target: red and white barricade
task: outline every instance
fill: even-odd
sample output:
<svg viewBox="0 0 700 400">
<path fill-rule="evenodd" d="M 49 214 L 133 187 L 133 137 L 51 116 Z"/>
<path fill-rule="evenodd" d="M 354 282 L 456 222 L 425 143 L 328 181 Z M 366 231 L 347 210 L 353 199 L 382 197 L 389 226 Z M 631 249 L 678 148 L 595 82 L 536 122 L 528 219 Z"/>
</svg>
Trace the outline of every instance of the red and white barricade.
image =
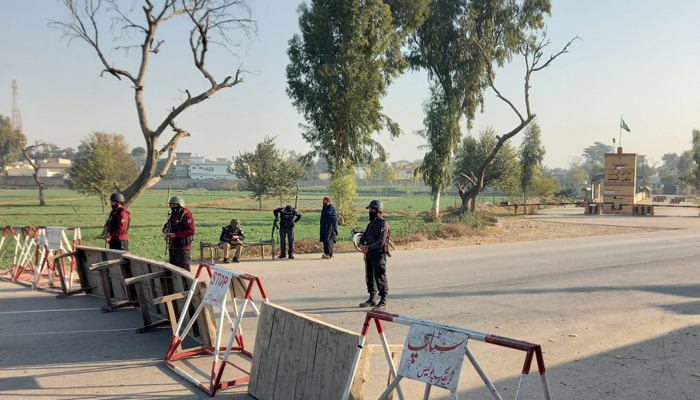
<svg viewBox="0 0 700 400">
<path fill-rule="evenodd" d="M 34 269 L 34 274 L 32 288 L 37 289 L 38 287 L 47 285 L 53 288 L 57 271 L 63 280 L 61 285 L 69 291 L 72 290 L 72 283 L 79 280 L 72 278 L 77 270 L 77 263 L 74 256 L 61 257 L 62 255 L 75 251 L 77 245 L 82 245 L 82 239 L 80 227 L 57 227 L 49 226 L 47 227 L 37 227 L 36 251 L 37 265 L 39 266 Z M 69 241 L 66 235 L 66 231 L 72 231 L 73 234 L 72 241 Z M 42 278 L 48 278 L 48 282 L 40 282 Z M 62 271 L 58 271 L 59 267 Z"/>
<path fill-rule="evenodd" d="M 450 390 L 452 400 L 457 398 L 457 389 L 464 357 L 465 354 L 495 399 L 502 400 L 501 396 L 467 345 L 468 339 L 476 340 L 512 349 L 525 351 L 526 355 L 515 399 L 519 400 L 523 398 L 526 379 L 529 374 L 533 358 L 536 358 L 546 400 L 551 400 L 544 362 L 540 345 L 495 335 L 376 310 L 367 313 L 348 381 L 342 399 L 347 400 L 370 325 L 371 319 L 375 322 L 393 379 L 378 400 L 385 400 L 391 392 L 396 388 L 400 399 L 405 400 L 399 383 L 403 377 L 427 383 L 423 399 L 428 400 L 431 388 L 435 386 Z M 381 320 L 410 326 L 398 368 L 393 364 Z"/>
<path fill-rule="evenodd" d="M 250 372 L 245 370 L 228 360 L 231 351 L 237 351 L 249 356 L 253 356 L 251 352 L 245 349 L 241 325 L 241 321 L 248 305 L 252 306 L 256 316 L 261 315 L 251 297 L 254 286 L 257 286 L 264 302 L 270 302 L 259 278 L 207 262 L 202 262 L 199 267 L 182 310 L 188 310 L 201 275 L 203 271 L 207 271 L 210 276 L 210 280 L 202 301 L 183 330 L 182 326 L 186 318 L 187 313 L 183 311 L 179 319 L 164 361 L 166 365 L 201 389 L 209 395 L 214 396 L 218 390 L 248 382 L 250 378 Z M 206 303 L 220 309 L 215 343 L 213 347 L 199 347 L 177 351 L 189 331 L 202 311 Z M 213 356 L 211 375 L 208 383 L 201 382 L 174 364 L 173 361 L 205 354 Z M 235 323 L 233 322 L 226 307 L 226 303 L 230 290 L 236 292 L 236 288 L 243 289 L 245 293 L 242 304 L 239 310 L 235 296 L 231 298 L 234 308 Z M 247 375 L 231 381 L 221 382 L 224 369 L 228 364 Z M 224 319 L 228 322 L 232 334 L 226 347 L 221 347 Z M 235 339 L 237 346 L 232 346 Z"/>
<path fill-rule="evenodd" d="M 15 281 L 22 278 L 32 278 L 34 273 L 35 267 L 39 262 L 40 254 L 36 251 L 36 245 L 37 229 L 31 226 L 5 226 L 2 237 L 0 240 L 0 248 L 3 248 L 9 232 L 11 236 L 7 242 L 7 247 L 4 248 L 0 257 L 4 256 L 7 249 L 12 246 L 12 242 L 14 242 L 14 254 L 12 264 L 10 280 Z M 33 254 L 36 257 L 32 258 Z"/>
</svg>

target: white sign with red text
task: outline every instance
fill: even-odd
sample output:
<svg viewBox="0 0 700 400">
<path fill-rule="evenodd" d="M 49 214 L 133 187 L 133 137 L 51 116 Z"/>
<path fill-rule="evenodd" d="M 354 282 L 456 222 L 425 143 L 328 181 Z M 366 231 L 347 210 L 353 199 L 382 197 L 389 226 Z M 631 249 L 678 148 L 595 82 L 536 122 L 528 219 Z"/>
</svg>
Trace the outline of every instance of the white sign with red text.
<svg viewBox="0 0 700 400">
<path fill-rule="evenodd" d="M 229 286 L 233 277 L 233 271 L 221 267 L 211 266 L 211 278 L 203 299 L 204 302 L 214 306 L 222 308 L 226 297 Z"/>
<path fill-rule="evenodd" d="M 409 329 L 402 356 L 398 369 L 398 375 L 423 382 L 453 391 L 457 389 L 463 361 L 467 346 L 468 334 L 456 332 L 443 328 L 419 324 L 412 324 Z"/>
</svg>

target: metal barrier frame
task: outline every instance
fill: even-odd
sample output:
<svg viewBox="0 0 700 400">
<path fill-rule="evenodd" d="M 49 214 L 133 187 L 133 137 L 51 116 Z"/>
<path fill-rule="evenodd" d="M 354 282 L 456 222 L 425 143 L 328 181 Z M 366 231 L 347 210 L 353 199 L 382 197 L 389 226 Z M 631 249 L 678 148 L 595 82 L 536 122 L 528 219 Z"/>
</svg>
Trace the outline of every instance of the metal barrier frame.
<svg viewBox="0 0 700 400">
<path fill-rule="evenodd" d="M 229 290 L 224 298 L 219 317 L 216 339 L 214 347 L 199 347 L 176 352 L 185 337 L 202 311 L 206 303 L 202 301 L 190 319 L 187 325 L 180 334 L 185 317 L 184 312 L 179 320 L 164 360 L 167 366 L 212 397 L 216 394 L 217 390 L 245 383 L 250 380 L 250 372 L 245 370 L 228 360 L 231 351 L 239 351 L 251 357 L 253 353 L 246 351 L 240 326 L 243 315 L 249 302 L 252 306 L 256 315 L 261 315 L 251 298 L 253 287 L 257 285 L 264 302 L 270 302 L 259 278 L 248 274 L 226 268 L 226 269 L 234 274 L 232 276 L 249 282 L 243 302 L 239 312 L 235 297 L 231 299 L 234 305 L 234 309 L 237 317 L 235 323 L 232 322 L 225 305 Z M 212 371 L 208 385 L 200 381 L 172 363 L 172 361 L 204 354 L 213 355 Z M 213 277 L 212 267 L 224 268 L 208 262 L 201 262 L 187 297 L 183 310 L 187 310 L 191 302 L 202 272 L 207 271 L 210 277 Z M 231 381 L 220 382 L 227 363 L 248 375 Z M 220 347 L 224 320 L 227 320 L 233 332 L 226 347 Z M 238 346 L 232 346 L 235 338 Z M 219 356 L 222 349 L 224 353 L 223 357 Z"/>
<path fill-rule="evenodd" d="M 397 371 L 391 359 L 388 344 L 381 321 L 393 322 L 409 326 L 415 323 L 432 326 L 441 329 L 446 329 L 465 334 L 471 339 L 512 349 L 525 351 L 526 355 L 515 399 L 522 400 L 526 379 L 529 374 L 533 359 L 537 359 L 537 364 L 541 379 L 546 400 L 551 400 L 551 398 L 542 351 L 540 345 L 500 336 L 453 326 L 377 310 L 372 310 L 367 313 L 358 343 L 358 347 L 342 399 L 347 400 L 350 394 L 350 390 L 361 354 L 365 343 L 371 320 L 375 322 L 393 379 L 391 383 L 378 400 L 384 400 L 396 388 L 400 399 L 405 400 L 399 383 L 402 377 L 397 375 Z M 503 400 L 499 393 L 482 368 L 468 347 L 465 353 L 479 375 L 495 399 Z M 431 388 L 431 384 L 426 384 L 423 400 L 428 400 Z M 452 399 L 457 399 L 456 391 L 451 393 Z"/>
</svg>

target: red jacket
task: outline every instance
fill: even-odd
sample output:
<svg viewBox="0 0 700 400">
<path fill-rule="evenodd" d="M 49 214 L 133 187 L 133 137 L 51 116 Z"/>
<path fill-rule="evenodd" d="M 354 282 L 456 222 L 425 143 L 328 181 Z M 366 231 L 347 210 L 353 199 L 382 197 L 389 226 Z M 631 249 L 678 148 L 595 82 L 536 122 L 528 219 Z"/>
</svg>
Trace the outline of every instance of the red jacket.
<svg viewBox="0 0 700 400">
<path fill-rule="evenodd" d="M 163 227 L 163 232 L 168 234 L 168 224 L 171 224 L 170 233 L 175 233 L 175 239 L 170 240 L 170 249 L 192 249 L 192 238 L 195 233 L 195 221 L 191 211 L 187 208 L 183 208 L 180 213 L 174 213 Z"/>
<path fill-rule="evenodd" d="M 105 225 L 111 239 L 128 240 L 129 236 L 128 230 L 130 222 L 130 213 L 125 207 L 120 207 L 115 210 L 112 210 Z"/>
</svg>

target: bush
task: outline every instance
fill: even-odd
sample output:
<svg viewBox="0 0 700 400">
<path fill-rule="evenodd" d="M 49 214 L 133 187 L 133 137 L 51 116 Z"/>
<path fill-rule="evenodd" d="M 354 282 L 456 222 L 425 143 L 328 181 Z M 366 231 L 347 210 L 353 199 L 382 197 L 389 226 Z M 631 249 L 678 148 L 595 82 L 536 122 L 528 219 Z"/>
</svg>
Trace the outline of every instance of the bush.
<svg viewBox="0 0 700 400">
<path fill-rule="evenodd" d="M 473 232 L 473 228 L 469 225 L 462 223 L 451 223 L 444 225 L 440 226 L 436 233 L 438 237 L 447 239 L 450 238 L 455 238 L 466 237 L 470 236 Z"/>
<path fill-rule="evenodd" d="M 464 223 L 470 226 L 475 229 L 480 229 L 486 226 L 489 220 L 489 216 L 488 213 L 482 212 L 467 212 L 463 214 L 459 217 L 460 222 Z"/>
</svg>

